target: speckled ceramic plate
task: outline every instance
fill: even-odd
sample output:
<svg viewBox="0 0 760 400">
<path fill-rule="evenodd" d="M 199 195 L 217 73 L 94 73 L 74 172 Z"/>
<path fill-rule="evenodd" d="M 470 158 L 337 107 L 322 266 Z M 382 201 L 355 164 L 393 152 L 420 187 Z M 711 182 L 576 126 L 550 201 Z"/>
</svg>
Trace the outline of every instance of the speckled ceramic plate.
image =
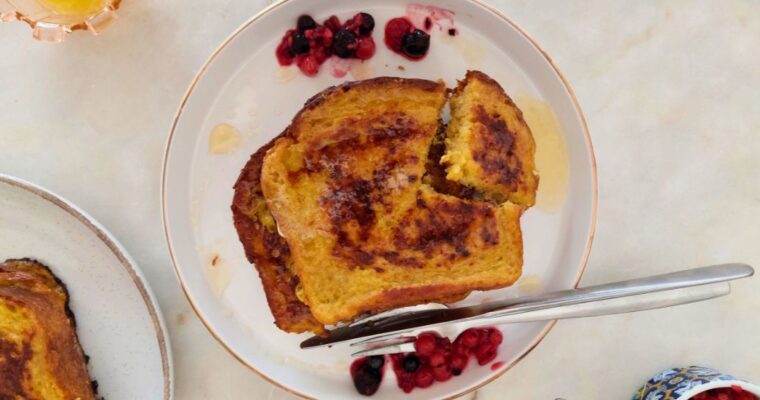
<svg viewBox="0 0 760 400">
<path fill-rule="evenodd" d="M 33 258 L 47 265 L 66 285 L 70 293 L 70 306 L 76 317 L 78 335 L 84 351 L 90 358 L 88 366 L 91 378 L 98 381 L 98 393 L 106 399 L 172 399 L 172 366 L 169 342 L 158 306 L 142 274 L 128 254 L 104 228 L 81 210 L 65 200 L 37 186 L 0 174 L 0 260 L 16 258 Z"/>
<path fill-rule="evenodd" d="M 167 145 L 163 183 L 163 208 L 166 236 L 179 280 L 195 310 L 211 332 L 239 360 L 275 384 L 304 397 L 339 399 L 357 396 L 347 372 L 350 361 L 348 348 L 301 350 L 298 345 L 306 336 L 282 333 L 274 325 L 255 269 L 247 262 L 233 226 L 230 208 L 234 182 L 250 154 L 283 130 L 308 98 L 329 86 L 345 81 L 380 76 L 395 76 L 445 80 L 450 88 L 470 69 L 480 69 L 499 81 L 523 110 L 537 142 L 537 163 L 541 180 L 537 206 L 527 211 L 522 220 L 525 253 L 524 276 L 514 287 L 471 295 L 465 302 L 478 302 L 494 298 L 575 287 L 580 279 L 591 246 L 596 210 L 596 172 L 591 144 L 581 112 L 571 90 L 551 60 L 531 38 L 505 16 L 476 0 L 437 0 L 434 5 L 451 11 L 453 18 L 433 27 L 430 54 L 421 62 L 410 62 L 385 48 L 381 34 L 389 18 L 426 10 L 402 0 L 288 0 L 273 4 L 239 28 L 212 56 L 192 83 L 181 104 Z M 320 21 L 335 13 L 342 21 L 360 11 L 372 13 L 377 24 L 374 35 L 379 51 L 366 63 L 328 62 L 314 79 L 305 77 L 294 68 L 281 68 L 275 60 L 275 49 L 283 33 L 294 25 L 298 16 L 307 12 Z M 552 327 L 552 322 L 501 326 L 505 337 L 496 366 L 468 368 L 463 375 L 406 396 L 411 399 L 452 397 L 475 389 L 508 370 L 537 345 Z M 224 154 L 210 152 L 209 135 L 218 124 L 228 124 L 240 131 L 239 144 Z M 398 398 L 401 394 L 391 372 L 374 398 L 381 399 Z M 448 36 L 449 27 L 457 29 L 457 36 Z M 337 78 L 341 69 L 348 69 L 346 76 Z"/>
</svg>

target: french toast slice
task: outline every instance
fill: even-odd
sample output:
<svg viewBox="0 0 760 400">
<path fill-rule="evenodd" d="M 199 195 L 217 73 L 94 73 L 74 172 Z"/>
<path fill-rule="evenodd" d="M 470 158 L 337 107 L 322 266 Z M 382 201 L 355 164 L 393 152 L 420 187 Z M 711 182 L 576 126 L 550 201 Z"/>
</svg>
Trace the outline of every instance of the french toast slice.
<svg viewBox="0 0 760 400">
<path fill-rule="evenodd" d="M 445 143 L 446 151 L 440 161 L 446 166 L 448 179 L 473 188 L 487 199 L 498 202 L 509 201 L 527 207 L 534 205 L 539 176 L 535 172 L 535 142 L 528 126 L 523 119 L 522 113 L 498 83 L 480 71 L 468 71 L 465 77 L 454 90 L 450 100 L 451 118 L 445 133 L 446 139 Z"/>
<path fill-rule="evenodd" d="M 522 262 L 522 241 L 519 220 L 524 207 L 508 202 L 500 204 L 464 198 L 439 192 L 423 181 L 429 150 L 441 125 L 440 114 L 447 99 L 447 90 L 442 83 L 414 79 L 376 78 L 331 88 L 312 98 L 295 118 L 283 137 L 279 138 L 264 158 L 261 174 L 261 188 L 268 207 L 289 247 L 294 271 L 303 289 L 303 300 L 316 320 L 323 324 L 332 324 L 353 319 L 358 315 L 449 298 L 460 298 L 470 291 L 496 288 L 510 285 L 520 277 Z"/>
<path fill-rule="evenodd" d="M 10 260 L 0 263 L 0 399 L 95 399 L 96 395 L 87 371 L 85 358 L 76 335 L 73 315 L 68 307 L 68 294 L 65 287 L 44 265 L 32 260 Z"/>
<path fill-rule="evenodd" d="M 311 332 L 319 334 L 325 333 L 324 326 L 313 317 L 308 307 L 297 296 L 299 281 L 293 270 L 288 243 L 277 233 L 277 225 L 266 204 L 261 188 L 261 168 L 265 154 L 283 134 L 281 134 L 253 154 L 243 169 L 234 187 L 235 192 L 232 205 L 233 221 L 247 258 L 255 267 L 260 276 L 267 300 L 277 326 L 282 330 L 294 333 Z"/>
</svg>

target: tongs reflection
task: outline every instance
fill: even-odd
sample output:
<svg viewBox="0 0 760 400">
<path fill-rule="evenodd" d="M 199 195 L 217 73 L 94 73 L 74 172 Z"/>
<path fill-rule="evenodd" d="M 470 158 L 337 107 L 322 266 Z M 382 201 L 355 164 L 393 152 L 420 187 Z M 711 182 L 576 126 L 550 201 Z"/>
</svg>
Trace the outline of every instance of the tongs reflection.
<svg viewBox="0 0 760 400">
<path fill-rule="evenodd" d="M 550 293 L 542 295 L 503 300 L 465 307 L 449 308 L 442 305 L 430 305 L 428 310 L 383 313 L 331 330 L 327 336 L 310 338 L 301 343 L 301 348 L 311 348 L 347 342 L 358 349 L 353 356 L 363 356 L 413 351 L 413 340 L 419 332 L 447 329 L 464 330 L 472 327 L 607 315 L 654 309 L 706 300 L 730 294 L 729 281 L 752 276 L 755 270 L 749 265 L 738 263 L 730 263 L 697 268 L 655 276 Z"/>
</svg>

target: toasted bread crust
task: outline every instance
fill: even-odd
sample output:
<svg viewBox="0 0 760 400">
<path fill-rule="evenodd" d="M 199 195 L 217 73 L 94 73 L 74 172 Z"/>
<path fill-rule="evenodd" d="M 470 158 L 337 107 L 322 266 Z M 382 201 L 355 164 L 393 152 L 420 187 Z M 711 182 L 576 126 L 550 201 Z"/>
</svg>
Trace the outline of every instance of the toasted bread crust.
<svg viewBox="0 0 760 400">
<path fill-rule="evenodd" d="M 76 336 L 73 314 L 68 308 L 68 294 L 65 288 L 46 266 L 32 260 L 9 260 L 0 264 L 0 398 L 95 399 L 95 392 L 87 372 L 85 357 Z"/>
<path fill-rule="evenodd" d="M 436 82 L 422 79 L 391 77 L 377 77 L 365 80 L 346 82 L 339 85 L 332 86 L 314 95 L 306 101 L 303 108 L 297 113 L 293 119 L 294 123 L 300 120 L 305 112 L 312 110 L 323 104 L 325 100 L 342 92 L 344 93 L 358 87 L 364 90 L 384 89 L 390 86 L 399 86 L 409 88 L 415 88 L 426 91 L 433 92 L 439 91 L 441 87 L 441 82 Z"/>
<path fill-rule="evenodd" d="M 288 266 L 290 262 L 290 251 L 286 241 L 279 235 L 275 226 L 267 226 L 266 221 L 261 221 L 262 217 L 270 214 L 265 205 L 260 183 L 262 162 L 266 153 L 274 144 L 276 140 L 287 134 L 283 133 L 265 145 L 253 154 L 242 171 L 234 187 L 235 193 L 232 205 L 233 221 L 248 260 L 255 265 L 261 279 L 268 303 L 275 319 L 275 324 L 284 331 L 298 333 L 310 331 L 319 334 L 325 333 L 324 326 L 313 318 L 308 307 L 297 298 L 296 291 L 299 281 L 297 277 Z"/>
<path fill-rule="evenodd" d="M 447 178 L 466 186 L 472 187 L 487 198 L 500 202 L 508 200 L 527 208 L 535 204 L 535 196 L 538 183 L 538 177 L 534 170 L 535 143 L 529 128 L 524 119 L 521 111 L 498 83 L 481 71 L 468 71 L 464 80 L 459 81 L 451 96 L 452 118 L 446 133 L 446 143 L 447 151 L 441 161 L 447 166 Z"/>
</svg>

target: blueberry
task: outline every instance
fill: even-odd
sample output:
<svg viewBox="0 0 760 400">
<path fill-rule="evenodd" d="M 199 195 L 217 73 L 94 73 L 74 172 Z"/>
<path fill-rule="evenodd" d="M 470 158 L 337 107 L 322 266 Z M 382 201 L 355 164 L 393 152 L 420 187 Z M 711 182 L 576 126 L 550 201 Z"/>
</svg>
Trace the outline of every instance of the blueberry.
<svg viewBox="0 0 760 400">
<path fill-rule="evenodd" d="M 310 49 L 310 45 L 308 40 L 303 33 L 294 33 L 292 37 L 291 52 L 294 54 L 299 54 L 308 53 Z"/>
<path fill-rule="evenodd" d="M 423 31 L 416 28 L 415 30 L 405 35 L 402 40 L 402 51 L 411 58 L 422 58 L 426 53 L 430 44 L 430 35 Z"/>
<path fill-rule="evenodd" d="M 408 354 L 403 360 L 403 367 L 406 372 L 412 373 L 416 371 L 419 367 L 420 365 L 420 361 L 419 359 L 416 355 L 412 354 Z"/>
<path fill-rule="evenodd" d="M 372 356 L 368 358 L 367 363 L 368 367 L 374 369 L 379 369 L 383 367 L 384 363 L 384 357 L 382 356 Z"/>
<path fill-rule="evenodd" d="M 311 16 L 307 15 L 302 15 L 298 18 L 297 23 L 297 28 L 299 32 L 303 32 L 310 29 L 315 29 L 317 26 L 316 22 Z"/>
<path fill-rule="evenodd" d="M 382 375 L 380 371 L 376 369 L 367 368 L 367 364 L 356 372 L 353 378 L 353 382 L 356 389 L 359 393 L 368 396 L 374 394 L 378 389 L 382 379 Z"/>
<path fill-rule="evenodd" d="M 361 18 L 361 22 L 359 26 L 359 35 L 366 35 L 372 32 L 375 26 L 375 22 L 373 17 L 370 14 L 362 12 L 360 14 Z"/>
<path fill-rule="evenodd" d="M 333 40 L 333 50 L 334 54 L 341 58 L 347 58 L 351 57 L 355 54 L 356 48 L 357 39 L 355 35 L 351 32 L 345 29 L 341 29 L 335 33 Z"/>
</svg>

